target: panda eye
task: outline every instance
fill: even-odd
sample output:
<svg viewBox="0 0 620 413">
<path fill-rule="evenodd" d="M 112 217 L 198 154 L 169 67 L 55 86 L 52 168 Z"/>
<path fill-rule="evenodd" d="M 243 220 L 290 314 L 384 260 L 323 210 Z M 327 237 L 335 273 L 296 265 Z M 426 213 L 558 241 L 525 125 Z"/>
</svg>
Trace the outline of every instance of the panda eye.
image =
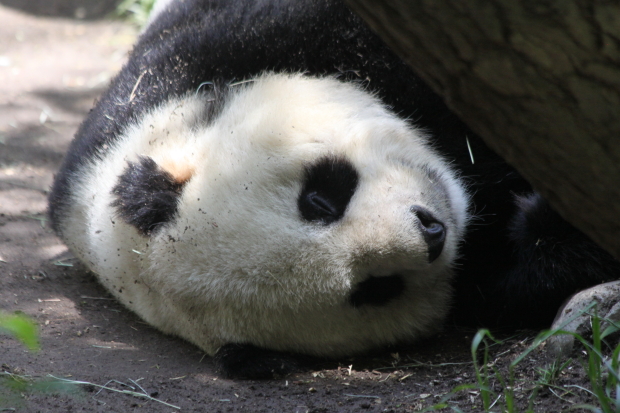
<svg viewBox="0 0 620 413">
<path fill-rule="evenodd" d="M 325 199 L 315 192 L 310 192 L 312 193 L 307 194 L 305 200 L 299 200 L 308 206 L 313 209 L 318 216 L 335 217 L 338 215 L 338 211 L 336 209 L 334 205 L 330 204 L 329 200 Z"/>
<path fill-rule="evenodd" d="M 298 199 L 298 208 L 303 219 L 312 222 L 316 222 L 327 225 L 332 223 L 342 218 L 358 184 L 358 175 L 354 167 L 346 159 L 329 157 L 321 159 L 314 164 L 306 168 L 303 187 Z"/>
</svg>

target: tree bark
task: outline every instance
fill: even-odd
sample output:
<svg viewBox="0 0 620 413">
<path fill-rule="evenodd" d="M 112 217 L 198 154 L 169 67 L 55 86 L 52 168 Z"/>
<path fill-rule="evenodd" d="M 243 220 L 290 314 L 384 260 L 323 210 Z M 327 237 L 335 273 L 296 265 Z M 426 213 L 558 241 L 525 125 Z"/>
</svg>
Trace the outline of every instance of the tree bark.
<svg viewBox="0 0 620 413">
<path fill-rule="evenodd" d="M 607 0 L 346 0 L 353 9 L 444 98 L 449 106 L 500 155 L 519 170 L 532 184 L 564 217 L 617 257 L 620 257 L 620 2 Z"/>
</svg>

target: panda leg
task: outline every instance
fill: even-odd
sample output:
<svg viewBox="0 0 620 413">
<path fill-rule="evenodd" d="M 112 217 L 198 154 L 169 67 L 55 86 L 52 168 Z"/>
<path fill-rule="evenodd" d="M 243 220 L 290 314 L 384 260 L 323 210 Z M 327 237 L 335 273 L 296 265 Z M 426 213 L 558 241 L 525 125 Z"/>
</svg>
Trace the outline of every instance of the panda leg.
<svg viewBox="0 0 620 413">
<path fill-rule="evenodd" d="M 302 365 L 303 361 L 302 356 L 287 353 L 264 349 L 250 344 L 235 344 L 227 344 L 221 347 L 214 356 L 217 371 L 228 378 L 251 379 L 272 379 L 285 376 L 291 373 L 297 372 L 303 369 Z"/>
<path fill-rule="evenodd" d="M 549 326 L 561 304 L 573 293 L 600 283 L 620 278 L 620 263 L 586 236 L 559 216 L 540 195 L 534 193 L 516 198 L 517 210 L 508 228 L 510 242 L 514 248 L 508 273 L 498 281 L 495 293 L 496 303 L 503 302 L 503 310 L 507 324 L 515 324 L 530 327 Z"/>
</svg>

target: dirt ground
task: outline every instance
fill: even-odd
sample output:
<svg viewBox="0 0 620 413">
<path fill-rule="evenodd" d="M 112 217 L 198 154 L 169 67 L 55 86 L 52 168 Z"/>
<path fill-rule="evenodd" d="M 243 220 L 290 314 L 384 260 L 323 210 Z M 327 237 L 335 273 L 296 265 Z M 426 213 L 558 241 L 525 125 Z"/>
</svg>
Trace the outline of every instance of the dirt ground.
<svg viewBox="0 0 620 413">
<path fill-rule="evenodd" d="M 38 382 L 52 376 L 84 382 L 77 393 L 50 392 L 32 387 L 13 392 L 0 387 L 0 411 L 37 412 L 175 412 L 250 412 L 415 412 L 438 403 L 457 386 L 476 382 L 469 348 L 474 332 L 448 328 L 446 333 L 417 345 L 386 350 L 366 357 L 317 364 L 312 371 L 268 381 L 225 380 L 217 374 L 209 357 L 187 342 L 157 332 L 114 301 L 87 270 L 74 259 L 45 223 L 46 194 L 69 142 L 79 124 L 115 72 L 119 70 L 136 35 L 136 30 L 121 22 L 106 20 L 79 20 L 104 14 L 104 2 L 64 2 L 62 7 L 53 7 L 54 1 L 0 1 L 0 309 L 11 312 L 19 310 L 34 318 L 40 327 L 42 350 L 32 354 L 10 336 L 0 336 L 1 371 Z M 577 403 L 591 402 L 586 392 L 574 386 L 588 386 L 581 364 L 575 360 L 560 373 L 554 388 L 542 387 L 533 403 L 534 412 L 558 412 Z M 498 378 L 507 375 L 506 365 L 531 343 L 532 334 L 520 333 L 491 348 L 491 362 L 500 374 L 489 383 L 499 396 L 503 387 Z M 513 385 L 520 411 L 524 410 L 540 376 L 539 367 L 544 365 L 544 355 L 537 351 L 517 368 Z M 479 388 L 459 391 L 447 403 L 464 411 L 482 411 Z M 144 393 L 155 400 L 101 389 L 95 385 Z M 500 411 L 506 400 L 500 395 L 492 411 Z M 92 9 L 83 5 L 96 4 Z"/>
</svg>

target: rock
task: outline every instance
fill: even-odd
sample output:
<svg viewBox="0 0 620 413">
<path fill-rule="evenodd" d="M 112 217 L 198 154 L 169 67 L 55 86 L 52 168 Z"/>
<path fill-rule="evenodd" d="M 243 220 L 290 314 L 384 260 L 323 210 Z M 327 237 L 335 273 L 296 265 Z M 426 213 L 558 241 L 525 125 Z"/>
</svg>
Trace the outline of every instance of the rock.
<svg viewBox="0 0 620 413">
<path fill-rule="evenodd" d="M 579 292 L 574 295 L 561 307 L 552 325 L 551 330 L 558 329 L 579 334 L 583 336 L 591 336 L 591 319 L 593 314 L 597 314 L 603 319 L 614 321 L 620 320 L 620 281 L 615 281 L 598 285 Z M 567 334 L 551 336 L 546 343 L 548 353 L 554 357 L 566 357 L 571 354 L 575 340 L 574 336 Z M 601 328 L 603 331 L 607 323 L 601 323 Z"/>
</svg>

